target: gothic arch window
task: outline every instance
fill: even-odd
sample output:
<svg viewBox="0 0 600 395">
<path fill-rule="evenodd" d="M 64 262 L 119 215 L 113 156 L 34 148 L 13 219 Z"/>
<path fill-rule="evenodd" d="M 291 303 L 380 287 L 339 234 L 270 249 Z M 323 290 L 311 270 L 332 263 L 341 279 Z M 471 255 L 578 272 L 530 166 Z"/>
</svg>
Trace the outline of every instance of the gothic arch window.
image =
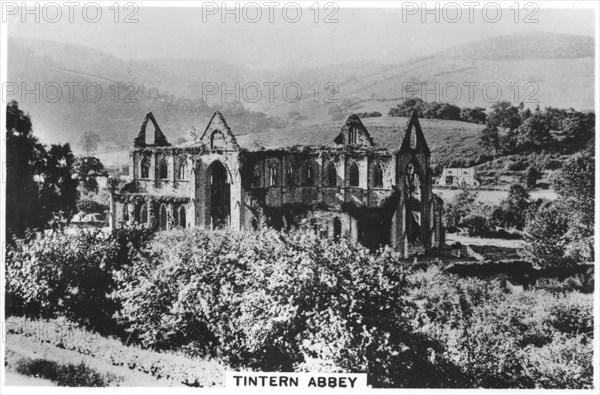
<svg viewBox="0 0 600 395">
<path fill-rule="evenodd" d="M 292 165 L 291 164 L 287 166 L 286 171 L 286 182 L 287 186 L 291 186 L 295 184 L 294 179 L 294 170 Z"/>
<path fill-rule="evenodd" d="M 186 228 L 187 223 L 186 218 L 186 211 L 184 206 L 180 207 L 178 215 L 178 223 L 180 227 L 185 228 Z"/>
<path fill-rule="evenodd" d="M 166 230 L 168 226 L 168 214 L 167 209 L 165 204 L 161 204 L 159 212 L 159 226 L 161 230 Z"/>
<path fill-rule="evenodd" d="M 351 163 L 349 170 L 349 185 L 352 187 L 358 187 L 360 182 L 359 175 L 359 170 L 358 166 L 355 161 Z"/>
<path fill-rule="evenodd" d="M 277 186 L 278 184 L 279 175 L 278 168 L 276 164 L 272 164 L 269 168 L 269 175 L 268 173 L 269 179 L 269 186 Z"/>
<path fill-rule="evenodd" d="M 123 216 L 122 214 L 123 220 L 124 222 L 128 222 L 129 220 L 128 206 L 127 204 L 123 204 L 122 208 L 123 212 Z"/>
<path fill-rule="evenodd" d="M 225 140 L 224 136 L 222 132 L 218 130 L 216 130 L 212 133 L 211 138 L 211 149 L 223 149 L 226 147 Z"/>
<path fill-rule="evenodd" d="M 148 156 L 144 156 L 141 162 L 140 167 L 140 178 L 145 178 L 145 179 L 149 178 L 150 168 L 150 159 Z"/>
<path fill-rule="evenodd" d="M 252 177 L 252 186 L 255 187 L 260 187 L 261 185 L 261 171 L 260 166 L 261 165 L 258 164 L 254 165 Z"/>
<path fill-rule="evenodd" d="M 327 182 L 328 186 L 334 187 L 337 186 L 337 170 L 335 165 L 333 162 L 329 162 L 328 166 L 327 167 Z"/>
<path fill-rule="evenodd" d="M 355 127 L 350 127 L 349 131 L 348 132 L 348 144 L 353 145 L 357 144 L 358 140 L 358 129 Z"/>
<path fill-rule="evenodd" d="M 305 168 L 305 172 L 304 183 L 307 186 L 314 186 L 315 184 L 315 171 L 312 163 L 308 162 Z"/>
<path fill-rule="evenodd" d="M 158 169 L 159 179 L 168 179 L 168 163 L 166 158 L 162 158 L 159 163 Z"/>
<path fill-rule="evenodd" d="M 146 204 L 142 204 L 140 207 L 139 212 L 139 223 L 144 224 L 146 224 L 148 221 L 148 213 Z"/>
<path fill-rule="evenodd" d="M 373 169 L 373 177 L 372 184 L 374 188 L 382 188 L 383 186 L 383 170 L 382 166 L 378 163 L 376 163 Z"/>
<path fill-rule="evenodd" d="M 411 161 L 405 169 L 405 189 L 406 199 L 405 204 L 407 209 L 406 212 L 406 221 L 405 226 L 407 237 L 410 242 L 421 242 L 422 215 L 421 190 L 421 182 L 418 169 Z"/>
<path fill-rule="evenodd" d="M 181 159 L 178 161 L 177 178 L 179 180 L 185 180 L 187 177 L 187 164 L 185 159 Z"/>
</svg>

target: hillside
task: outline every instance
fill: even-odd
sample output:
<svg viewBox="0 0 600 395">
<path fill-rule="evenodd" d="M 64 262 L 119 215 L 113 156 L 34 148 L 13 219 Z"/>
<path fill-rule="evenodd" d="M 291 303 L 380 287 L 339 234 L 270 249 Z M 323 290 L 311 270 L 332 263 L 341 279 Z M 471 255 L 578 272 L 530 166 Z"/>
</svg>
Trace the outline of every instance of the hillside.
<svg viewBox="0 0 600 395">
<path fill-rule="evenodd" d="M 334 121 L 339 123 L 350 113 L 376 111 L 387 114 L 388 110 L 409 96 L 408 89 L 427 89 L 430 93 L 417 92 L 416 95 L 428 101 L 450 101 L 462 107 L 489 106 L 494 102 L 483 97 L 483 86 L 490 83 L 502 89 L 498 100 L 517 102 L 529 99 L 538 101 L 540 105 L 585 110 L 594 107 L 594 43 L 591 37 L 545 33 L 496 37 L 452 48 L 423 58 L 413 59 L 397 65 L 385 65 L 373 61 L 329 66 L 306 70 L 256 70 L 249 65 L 241 66 L 196 59 L 151 59 L 139 61 L 124 60 L 91 48 L 40 40 L 10 39 L 8 50 L 8 79 L 31 87 L 36 81 L 42 85 L 55 83 L 62 87 L 62 97 L 55 103 L 42 99 L 38 101 L 16 94 L 7 98 L 19 100 L 23 109 L 32 115 L 37 134 L 47 142 L 74 142 L 83 131 L 92 130 L 102 135 L 111 146 L 127 148 L 146 113 L 153 110 L 163 130 L 174 140 L 185 135 L 192 127 L 203 128 L 215 109 L 222 111 L 230 124 L 259 131 L 285 126 L 300 126 Z M 255 83 L 263 87 L 262 96 L 255 102 L 249 102 L 240 97 L 241 104 L 224 103 L 220 93 L 210 96 L 205 104 L 202 100 L 202 86 L 207 82 L 231 89 L 238 84 Z M 76 83 L 81 87 L 90 82 L 101 84 L 104 95 L 95 103 L 83 100 L 80 89 L 76 90 L 75 100 L 69 100 L 68 83 Z M 289 82 L 297 83 L 302 89 L 302 99 L 296 102 L 283 98 L 281 87 Z M 127 87 L 122 86 L 115 101 L 115 81 L 135 83 Z M 271 98 L 264 82 L 275 82 L 279 85 Z M 324 90 L 326 82 L 333 82 L 339 91 L 333 92 Z M 441 148 L 459 145 L 453 136 Z M 477 84 L 471 98 L 468 83 Z M 493 87 L 487 93 L 492 99 L 496 92 Z M 531 101 L 527 105 L 533 108 L 537 102 Z M 233 94 L 224 98 L 233 101 Z"/>
<path fill-rule="evenodd" d="M 582 58 L 594 57 L 594 37 L 553 33 L 539 33 L 514 34 L 490 38 L 473 43 L 452 47 L 437 53 L 433 57 L 445 57 L 455 59 L 553 59 Z"/>
<path fill-rule="evenodd" d="M 10 41 L 8 51 L 9 58 L 8 80 L 18 84 L 19 92 L 7 96 L 7 100 L 18 100 L 21 108 L 32 116 L 35 134 L 47 143 L 68 142 L 74 145 L 82 132 L 89 130 L 99 133 L 105 146 L 124 149 L 129 147 L 147 112 L 154 112 L 162 129 L 166 131 L 173 140 L 187 135 L 192 128 L 203 128 L 215 111 L 220 111 L 226 116 L 232 127 L 243 126 L 252 130 L 260 130 L 277 126 L 279 122 L 260 112 L 249 111 L 240 104 L 217 103 L 213 104 L 204 103 L 200 98 L 192 99 L 176 96 L 158 88 L 154 85 L 146 82 L 153 78 L 142 78 L 142 73 L 134 73 L 135 65 L 95 50 L 83 47 L 55 43 L 26 41 L 22 44 Z M 22 94 L 22 89 L 36 90 L 35 85 L 39 83 L 38 96 Z M 163 72 L 144 66 L 145 73 L 159 75 Z"/>
<path fill-rule="evenodd" d="M 451 102 L 462 107 L 480 106 L 487 108 L 496 101 L 505 100 L 517 103 L 523 101 L 528 107 L 547 106 L 585 110 L 594 108 L 594 39 L 590 37 L 549 33 L 517 34 L 491 38 L 456 47 L 425 57 L 410 60 L 403 63 L 378 70 L 371 74 L 357 75 L 351 72 L 347 75 L 342 68 L 338 74 L 346 76 L 337 80 L 339 85 L 338 104 L 346 112 L 378 111 L 385 114 L 392 107 L 412 95 L 428 101 L 440 101 Z M 329 106 L 317 105 L 308 98 L 296 104 L 296 110 L 304 114 L 310 114 L 311 118 L 327 119 Z M 281 105 L 271 113 L 282 117 L 290 110 L 290 105 Z M 471 94 L 469 84 L 475 86 Z"/>
</svg>

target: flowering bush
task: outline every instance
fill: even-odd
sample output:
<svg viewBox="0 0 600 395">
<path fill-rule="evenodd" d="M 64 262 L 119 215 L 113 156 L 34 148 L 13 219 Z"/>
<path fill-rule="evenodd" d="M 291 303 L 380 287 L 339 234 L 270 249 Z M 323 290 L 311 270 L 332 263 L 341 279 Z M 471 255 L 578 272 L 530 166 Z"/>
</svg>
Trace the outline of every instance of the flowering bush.
<svg viewBox="0 0 600 395">
<path fill-rule="evenodd" d="M 48 318 L 62 316 L 97 329 L 103 332 L 112 330 L 116 326 L 112 317 L 119 308 L 118 302 L 108 295 L 114 287 L 113 271 L 129 262 L 134 250 L 141 247 L 152 236 L 148 229 L 137 227 L 119 230 L 107 235 L 99 231 L 87 232 L 79 232 L 75 234 L 55 233 L 49 236 L 26 240 L 18 240 L 8 247 L 6 268 L 7 290 L 13 303 L 8 306 L 9 312 Z"/>
<path fill-rule="evenodd" d="M 131 330 L 147 345 L 159 348 L 183 348 L 195 353 L 216 355 L 231 366 L 272 371 L 310 370 L 367 372 L 371 384 L 379 386 L 450 386 L 455 377 L 452 365 L 444 363 L 440 353 L 436 364 L 431 356 L 440 346 L 424 334 L 414 332 L 412 324 L 415 306 L 406 299 L 405 273 L 389 255 L 371 255 L 368 250 L 344 240 L 332 242 L 311 234 L 283 233 L 267 230 L 256 233 L 210 232 L 199 229 L 167 231 L 159 234 L 131 267 L 120 272 L 118 294 L 122 303 L 122 316 L 129 321 Z"/>
</svg>

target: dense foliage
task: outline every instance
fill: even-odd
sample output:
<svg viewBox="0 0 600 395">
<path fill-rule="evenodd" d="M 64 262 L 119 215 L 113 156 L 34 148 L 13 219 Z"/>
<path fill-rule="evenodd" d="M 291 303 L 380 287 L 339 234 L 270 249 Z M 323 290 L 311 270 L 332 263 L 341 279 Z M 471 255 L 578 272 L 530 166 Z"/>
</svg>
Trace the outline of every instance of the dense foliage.
<svg viewBox="0 0 600 395">
<path fill-rule="evenodd" d="M 593 352 L 593 300 L 591 296 L 574 293 L 556 296 L 542 290 L 515 294 L 505 293 L 498 283 L 476 279 L 462 279 L 444 274 L 435 269 L 431 269 L 426 272 L 415 274 L 411 278 L 413 284 L 411 295 L 414 300 L 418 301 L 421 329 L 446 346 L 445 351 L 449 359 L 461 368 L 467 380 L 466 387 L 505 388 L 592 388 L 593 382 L 592 358 Z"/>
<path fill-rule="evenodd" d="M 486 116 L 485 109 L 480 107 L 470 108 L 461 108 L 453 104 L 436 102 L 428 103 L 419 98 L 410 98 L 401 103 L 389 110 L 388 116 L 397 117 L 410 117 L 415 110 L 420 118 L 435 119 L 453 120 L 484 124 L 486 120 Z"/>
<path fill-rule="evenodd" d="M 29 240 L 18 240 L 12 245 L 8 245 L 6 272 L 8 298 L 10 302 L 7 306 L 8 312 L 48 318 L 62 316 L 105 333 L 114 331 L 115 323 L 113 316 L 119 307 L 118 302 L 108 296 L 114 287 L 113 271 L 121 267 L 129 264 L 132 254 L 144 245 L 151 236 L 150 229 L 140 227 L 136 228 L 118 230 L 109 235 L 97 231 L 68 234 L 57 232 L 50 235 Z"/>
<path fill-rule="evenodd" d="M 87 366 L 82 362 L 78 365 L 69 363 L 65 364 L 60 364 L 53 361 L 37 358 L 38 359 L 22 358 L 15 362 L 15 370 L 22 375 L 31 376 L 49 380 L 53 382 L 58 386 L 69 387 L 104 387 L 109 385 L 116 381 L 112 377 L 108 377 Z"/>
<path fill-rule="evenodd" d="M 522 255 L 542 268 L 561 268 L 576 264 L 594 262 L 594 245 L 595 165 L 593 152 L 586 150 L 570 158 L 564 165 L 554 180 L 554 187 L 560 197 L 556 201 L 540 204 L 528 219 L 524 230 L 526 243 L 522 249 Z"/>
<path fill-rule="evenodd" d="M 586 113 L 578 112 L 572 109 L 567 110 L 547 107 L 543 110 L 537 108 L 533 111 L 524 107 L 522 103 L 518 106 L 514 106 L 509 102 L 504 101 L 493 104 L 486 120 L 486 127 L 480 135 L 482 147 L 504 155 L 535 151 L 545 149 L 553 151 L 568 153 L 576 152 L 592 144 L 595 128 L 595 116 L 594 112 Z M 560 141 L 552 135 L 550 131 L 560 131 L 563 137 Z M 501 128 L 506 133 L 500 133 Z"/>
<path fill-rule="evenodd" d="M 391 255 L 372 256 L 366 249 L 346 242 L 332 243 L 311 234 L 281 234 L 270 230 L 253 234 L 211 233 L 198 229 L 174 231 L 158 235 L 136 263 L 122 273 L 118 294 L 123 304 L 122 314 L 131 324 L 131 330 L 138 334 L 145 344 L 160 348 L 184 348 L 196 353 L 216 355 L 232 366 L 266 370 L 313 370 L 367 372 L 371 383 L 378 386 L 453 386 L 454 375 L 445 372 L 452 367 L 445 364 L 442 356 L 435 364 L 429 359 L 430 351 L 439 347 L 424 335 L 415 332 L 411 324 L 414 307 L 405 297 L 406 290 L 405 275 Z"/>
<path fill-rule="evenodd" d="M 461 278 L 436 270 L 408 272 L 391 252 L 374 254 L 343 239 L 334 243 L 309 233 L 280 233 L 269 229 L 254 233 L 212 232 L 196 228 L 160 232 L 152 239 L 144 228 L 122 230 L 104 237 L 97 234 L 61 235 L 16 244 L 9 251 L 7 266 L 8 291 L 24 301 L 24 314 L 50 317 L 63 316 L 101 331 L 104 323 L 92 319 L 116 314 L 117 322 L 131 334 L 130 340 L 163 352 L 183 352 L 195 358 L 216 357 L 231 368 L 294 371 L 367 372 L 370 384 L 380 387 L 590 388 L 592 380 L 592 298 L 575 292 L 535 290 L 517 294 L 507 293 L 496 281 Z M 185 363 L 178 374 L 167 363 L 154 358 L 125 362 L 136 368 L 160 369 L 161 374 L 176 375 L 179 382 L 196 385 L 203 381 Z M 76 343 L 62 339 L 62 346 L 116 363 L 124 358 L 112 343 Z"/>
<path fill-rule="evenodd" d="M 56 228 L 61 218 L 71 218 L 77 209 L 77 202 L 79 195 L 78 186 L 81 180 L 85 188 L 97 191 L 97 184 L 89 166 L 80 166 L 82 162 L 76 160 L 69 144 L 45 146 L 33 135 L 33 129 L 30 117 L 19 109 L 17 102 L 7 104 L 6 139 L 7 143 L 6 196 L 6 229 L 10 239 L 24 237 L 27 231 L 34 231 L 46 228 L 51 224 Z M 85 163 L 96 169 L 101 165 L 96 158 L 86 158 Z M 76 175 L 76 168 L 85 170 L 85 174 L 81 171 Z"/>
</svg>

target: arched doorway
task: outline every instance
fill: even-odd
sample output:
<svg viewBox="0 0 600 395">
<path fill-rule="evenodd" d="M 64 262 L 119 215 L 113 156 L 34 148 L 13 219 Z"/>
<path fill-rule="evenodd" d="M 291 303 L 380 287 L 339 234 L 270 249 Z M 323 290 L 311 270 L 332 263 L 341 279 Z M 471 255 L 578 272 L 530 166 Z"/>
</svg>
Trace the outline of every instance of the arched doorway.
<svg viewBox="0 0 600 395">
<path fill-rule="evenodd" d="M 207 178 L 209 191 L 208 192 L 210 224 L 213 229 L 226 227 L 229 223 L 230 211 L 230 186 L 228 178 L 227 170 L 222 163 L 215 161 L 210 166 L 207 172 Z"/>
<path fill-rule="evenodd" d="M 168 226 L 168 213 L 165 204 L 161 204 L 159 214 L 159 226 L 161 230 L 167 230 Z"/>
<path fill-rule="evenodd" d="M 187 223 L 186 218 L 186 212 L 185 207 L 181 206 L 179 210 L 178 221 L 179 226 L 183 228 L 186 228 Z"/>
<path fill-rule="evenodd" d="M 148 221 L 148 212 L 146 204 L 142 204 L 139 209 L 139 217 L 137 222 L 141 223 L 142 224 L 146 224 Z"/>
</svg>

